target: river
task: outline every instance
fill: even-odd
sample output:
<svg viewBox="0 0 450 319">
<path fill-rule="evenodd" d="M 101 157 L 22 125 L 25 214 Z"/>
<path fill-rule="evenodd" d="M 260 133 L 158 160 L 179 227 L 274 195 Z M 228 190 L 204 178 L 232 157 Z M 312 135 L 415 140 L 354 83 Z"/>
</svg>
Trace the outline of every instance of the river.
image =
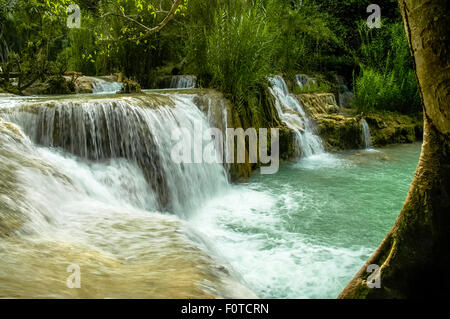
<svg viewBox="0 0 450 319">
<path fill-rule="evenodd" d="M 246 184 L 229 184 L 224 166 L 217 164 L 177 164 L 170 160 L 170 130 L 178 126 L 189 127 L 194 121 L 202 121 L 208 127 L 207 117 L 197 108 L 191 95 L 149 93 L 136 97 L 87 96 L 26 98 L 6 97 L 0 98 L 0 129 L 0 297 L 57 298 L 197 298 L 205 297 L 318 298 L 335 298 L 378 245 L 393 224 L 406 196 L 420 154 L 420 144 L 396 145 L 379 149 L 359 150 L 330 154 L 322 152 L 282 164 L 278 173 L 273 175 L 254 174 Z M 68 268 L 75 265 L 81 270 L 81 287 L 73 290 L 67 287 Z M 316 143 L 316 136 L 299 130 L 299 141 L 307 137 Z"/>
</svg>

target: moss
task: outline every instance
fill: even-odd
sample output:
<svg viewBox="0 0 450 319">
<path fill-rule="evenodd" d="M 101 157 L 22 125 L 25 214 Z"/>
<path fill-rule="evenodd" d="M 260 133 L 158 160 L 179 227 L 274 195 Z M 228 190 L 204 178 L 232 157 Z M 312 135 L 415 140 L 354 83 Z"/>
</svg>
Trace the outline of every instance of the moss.
<svg viewBox="0 0 450 319">
<path fill-rule="evenodd" d="M 121 90 L 120 93 L 123 94 L 137 93 L 141 93 L 141 88 L 140 84 L 135 81 L 134 81 L 130 79 L 126 78 L 123 81 L 123 85 Z"/>
<path fill-rule="evenodd" d="M 388 112 L 365 115 L 358 115 L 352 110 L 340 108 L 336 105 L 336 101 L 334 95 L 330 93 L 321 93 L 319 94 L 303 94 L 297 95 L 308 115 L 316 122 L 319 135 L 323 138 L 327 151 L 334 151 L 346 149 L 354 149 L 363 147 L 361 138 L 362 130 L 359 122 L 362 117 L 366 120 L 370 128 L 373 144 L 376 146 L 399 143 L 411 143 L 422 138 L 423 132 L 423 124 L 420 117 L 416 116 L 411 116 Z"/>
<path fill-rule="evenodd" d="M 283 160 L 289 160 L 297 156 L 297 151 L 296 144 L 295 135 L 294 131 L 286 127 L 284 127 L 278 132 L 280 133 L 279 137 L 280 147 L 280 158 Z"/>
<path fill-rule="evenodd" d="M 423 124 L 419 118 L 395 113 L 385 112 L 387 113 L 371 114 L 364 116 L 365 119 L 369 126 L 371 131 L 373 144 L 382 146 L 382 145 L 398 143 L 411 143 L 422 137 L 423 133 Z"/>
</svg>

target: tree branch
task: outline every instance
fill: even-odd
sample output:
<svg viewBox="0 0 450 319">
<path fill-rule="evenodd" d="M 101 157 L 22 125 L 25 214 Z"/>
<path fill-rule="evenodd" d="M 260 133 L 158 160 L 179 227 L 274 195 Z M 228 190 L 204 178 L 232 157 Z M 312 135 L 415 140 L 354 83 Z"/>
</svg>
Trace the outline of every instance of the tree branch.
<svg viewBox="0 0 450 319">
<path fill-rule="evenodd" d="M 159 24 L 154 27 L 149 27 L 143 24 L 131 17 L 125 14 L 124 10 L 120 6 L 116 6 L 120 12 L 120 14 L 110 12 L 105 14 L 101 16 L 102 18 L 110 15 L 119 17 L 127 20 L 131 22 L 136 24 L 147 31 L 141 36 L 128 39 L 134 41 L 143 39 L 151 35 L 160 31 L 173 17 L 176 11 L 183 1 L 184 0 L 174 0 L 171 8 L 168 12 L 161 10 L 156 12 L 159 13 L 167 12 L 167 13 L 163 20 Z"/>
</svg>

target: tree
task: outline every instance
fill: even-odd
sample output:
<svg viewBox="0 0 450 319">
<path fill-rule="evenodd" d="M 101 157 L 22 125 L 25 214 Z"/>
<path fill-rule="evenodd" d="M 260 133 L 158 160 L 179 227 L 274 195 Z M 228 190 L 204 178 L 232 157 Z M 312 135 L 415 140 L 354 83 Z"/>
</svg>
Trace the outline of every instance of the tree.
<svg viewBox="0 0 450 319">
<path fill-rule="evenodd" d="M 128 28 L 132 28 L 137 31 L 139 31 L 139 35 L 134 34 L 129 40 L 138 41 L 146 38 L 164 28 L 177 12 L 186 9 L 187 0 L 171 0 L 171 5 L 168 11 L 162 9 L 162 0 L 158 8 L 154 5 L 141 0 L 136 0 L 133 6 L 131 14 L 126 13 L 125 7 L 128 3 L 127 1 L 115 0 L 107 0 L 104 7 L 105 12 L 100 17 L 105 18 L 111 16 L 118 17 L 130 23 L 129 24 Z M 158 22 L 156 26 L 150 26 L 143 22 L 145 15 L 149 15 L 156 19 L 157 15 L 163 13 L 165 18 Z M 122 31 L 126 32 L 128 26 L 124 26 Z"/>
<path fill-rule="evenodd" d="M 449 68 L 450 56 L 450 35 L 447 28 L 450 23 L 448 0 L 400 0 L 399 4 L 414 61 L 419 90 L 423 101 L 424 121 L 424 139 L 419 163 L 405 203 L 394 225 L 378 248 L 339 296 L 339 298 L 423 298 L 448 297 L 450 293 L 450 275 L 448 271 L 450 263 L 450 110 L 450 72 Z M 372 264 L 380 265 L 376 277 L 381 278 L 381 288 L 368 288 L 367 281 L 370 274 L 365 271 Z"/>
<path fill-rule="evenodd" d="M 16 0 L 1 0 L 2 9 L 0 15 L 3 21 L 0 24 L 1 27 L 6 27 L 6 34 L 0 37 L 0 43 L 0 52 L 5 81 L 1 83 L 8 90 L 12 89 L 13 93 L 20 93 L 38 80 L 42 79 L 61 68 L 56 66 L 56 62 L 54 58 L 59 50 L 64 33 L 66 29 L 65 22 L 67 17 L 66 8 L 73 0 L 34 1 Z M 17 73 L 18 83 L 17 88 L 12 88 L 9 82 L 9 72 Z"/>
</svg>

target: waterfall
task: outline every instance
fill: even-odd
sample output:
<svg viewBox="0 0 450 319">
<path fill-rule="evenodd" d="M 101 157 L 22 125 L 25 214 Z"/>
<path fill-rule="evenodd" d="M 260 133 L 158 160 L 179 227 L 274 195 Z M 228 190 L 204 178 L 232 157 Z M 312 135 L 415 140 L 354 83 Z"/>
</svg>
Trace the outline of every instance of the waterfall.
<svg viewBox="0 0 450 319">
<path fill-rule="evenodd" d="M 93 93 L 96 94 L 116 93 L 116 92 L 121 90 L 124 83 L 112 81 L 108 81 L 104 79 L 97 77 L 87 77 L 92 80 Z"/>
<path fill-rule="evenodd" d="M 222 131 L 223 137 L 223 150 L 224 158 L 227 158 L 229 150 L 229 140 L 227 128 L 231 126 L 231 122 L 229 126 L 229 115 L 228 108 L 229 106 L 227 101 L 221 93 L 215 92 L 209 92 L 209 94 L 194 95 L 194 102 L 197 106 L 205 115 L 207 119 L 210 126 L 218 129 Z M 223 164 L 228 174 L 230 168 L 230 163 L 225 162 Z"/>
<path fill-rule="evenodd" d="M 361 119 L 362 133 L 362 139 L 365 149 L 370 149 L 372 146 L 372 140 L 369 126 L 365 119 Z"/>
<path fill-rule="evenodd" d="M 172 77 L 171 81 L 170 88 L 195 88 L 197 79 L 196 76 L 190 75 L 177 75 Z"/>
<path fill-rule="evenodd" d="M 186 222 L 173 215 L 161 214 L 158 207 L 161 194 L 154 191 L 142 172 L 153 160 L 169 185 L 171 200 L 180 202 L 188 212 L 192 200 L 201 201 L 205 195 L 213 193 L 217 186 L 226 182 L 220 167 L 178 167 L 167 159 L 164 135 L 170 136 L 171 126 L 188 125 L 192 119 L 205 120 L 189 99 L 176 97 L 156 99 L 155 98 L 101 99 L 89 100 L 73 99 L 49 101 L 26 99 L 6 109 L 0 108 L 0 297 L 51 298 L 202 298 L 213 296 L 220 298 L 255 298 L 254 294 L 238 283 L 231 270 L 212 258 L 203 238 Z M 82 269 L 81 289 L 68 289 L 64 281 L 69 274 L 55 280 L 55 274 L 65 274 L 67 266 L 74 263 Z M 147 148 L 149 159 L 144 159 L 143 148 Z M 6 122 L 5 118 L 16 121 L 18 125 Z M 62 147 L 43 147 L 39 145 Z M 99 138 L 105 138 L 104 144 Z"/>
<path fill-rule="evenodd" d="M 316 81 L 303 74 L 301 74 L 295 76 L 296 80 L 298 86 L 302 89 L 306 88 L 316 83 Z"/>
<path fill-rule="evenodd" d="M 339 107 L 344 107 L 344 98 L 343 93 L 340 93 L 339 91 L 338 95 Z"/>
<path fill-rule="evenodd" d="M 99 161 L 123 158 L 135 164 L 140 169 L 155 195 L 158 210 L 172 212 L 184 217 L 199 205 L 228 185 L 226 173 L 222 165 L 215 163 L 190 164 L 174 162 L 171 158 L 171 151 L 176 142 L 172 140 L 172 132 L 177 129 L 185 129 L 190 132 L 194 132 L 194 126 L 200 124 L 204 128 L 209 128 L 208 120 L 193 102 L 193 96 L 181 95 L 148 94 L 134 97 L 96 98 L 81 98 L 46 100 L 19 101 L 13 106 L 3 110 L 3 118 L 16 124 L 37 144 L 48 147 L 58 147 L 84 159 Z M 191 148 L 203 147 L 195 144 L 196 139 Z M 211 143 L 211 138 L 203 143 Z"/>
<path fill-rule="evenodd" d="M 306 157 L 324 152 L 323 144 L 321 138 L 316 134 L 314 126 L 307 116 L 300 103 L 294 96 L 290 94 L 284 79 L 280 76 L 270 77 L 269 79 L 271 86 L 269 89 L 275 100 L 275 106 L 280 119 L 291 129 L 295 132 L 298 147 L 301 156 Z"/>
</svg>

